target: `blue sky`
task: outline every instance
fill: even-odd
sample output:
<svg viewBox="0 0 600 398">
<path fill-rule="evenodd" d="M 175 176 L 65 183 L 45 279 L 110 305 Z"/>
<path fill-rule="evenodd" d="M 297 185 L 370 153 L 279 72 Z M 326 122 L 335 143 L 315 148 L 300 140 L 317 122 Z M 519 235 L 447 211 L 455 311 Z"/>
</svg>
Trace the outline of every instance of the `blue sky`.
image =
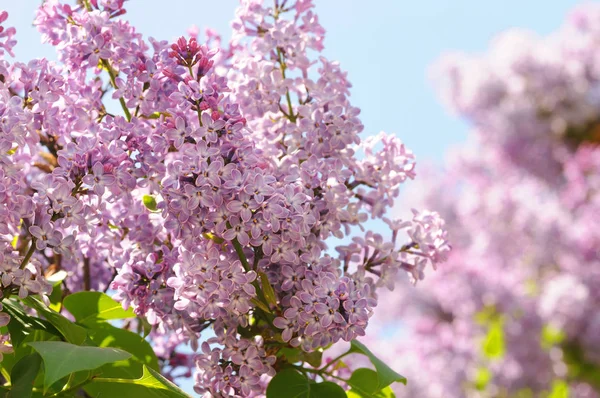
<svg viewBox="0 0 600 398">
<path fill-rule="evenodd" d="M 316 9 L 327 32 L 324 53 L 326 57 L 340 61 L 353 84 L 352 95 L 353 104 L 361 108 L 366 133 L 388 132 L 397 134 L 417 155 L 417 159 L 441 163 L 447 149 L 464 141 L 468 128 L 464 122 L 448 114 L 440 104 L 426 76 L 428 67 L 445 51 L 458 50 L 473 52 L 483 52 L 493 36 L 510 27 L 526 27 L 542 34 L 551 32 L 559 26 L 566 13 L 577 1 L 508 0 L 498 1 L 464 0 L 429 0 L 413 1 L 391 0 L 316 0 Z M 229 22 L 233 15 L 237 0 L 129 0 L 127 17 L 144 35 L 164 39 L 173 39 L 183 34 L 188 26 L 213 27 L 228 38 L 230 34 Z M 4 0 L 2 6 L 9 11 L 9 22 L 15 25 L 18 31 L 17 59 L 22 61 L 42 56 L 53 58 L 53 48 L 39 44 L 39 36 L 31 25 L 34 9 L 40 1 L 30 0 L 12 1 Z"/>
<path fill-rule="evenodd" d="M 429 0 L 413 1 L 391 0 L 315 0 L 322 25 L 327 29 L 324 55 L 331 59 L 339 60 L 353 85 L 352 98 L 354 105 L 362 108 L 362 118 L 367 133 L 377 133 L 381 130 L 396 134 L 417 154 L 417 159 L 441 163 L 447 149 L 464 141 L 468 130 L 467 124 L 447 113 L 440 104 L 426 76 L 428 67 L 444 52 L 454 50 L 473 52 L 485 51 L 489 41 L 496 34 L 510 27 L 528 28 L 544 35 L 559 27 L 567 11 L 575 5 L 575 1 L 510 0 L 496 1 L 474 0 Z M 129 12 L 125 15 L 144 35 L 164 39 L 173 39 L 185 33 L 186 29 L 194 24 L 201 28 L 212 27 L 228 38 L 230 34 L 229 22 L 233 15 L 237 0 L 130 0 L 128 6 Z M 16 26 L 19 43 L 16 48 L 17 59 L 23 62 L 35 57 L 54 58 L 53 48 L 40 45 L 38 34 L 31 25 L 34 9 L 40 0 L 3 0 L 1 6 L 9 12 L 9 24 Z M 183 387 L 191 392 L 191 383 L 187 382 Z"/>
</svg>

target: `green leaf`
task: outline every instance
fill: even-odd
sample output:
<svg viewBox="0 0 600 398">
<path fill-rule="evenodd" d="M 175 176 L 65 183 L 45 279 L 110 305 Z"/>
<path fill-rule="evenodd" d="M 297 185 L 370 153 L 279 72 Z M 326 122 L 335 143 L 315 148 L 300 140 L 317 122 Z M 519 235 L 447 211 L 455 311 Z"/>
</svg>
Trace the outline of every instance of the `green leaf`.
<svg viewBox="0 0 600 398">
<path fill-rule="evenodd" d="M 474 315 L 474 321 L 480 325 L 485 325 L 497 319 L 499 315 L 495 306 L 493 305 L 488 305 Z"/>
<path fill-rule="evenodd" d="M 93 324 L 89 321 L 86 325 L 90 328 L 90 338 L 93 343 L 99 347 L 108 347 L 119 348 L 132 354 L 132 358 L 141 363 L 137 366 L 139 369 L 139 373 L 136 377 L 142 374 L 141 368 L 142 363 L 155 370 L 159 370 L 159 364 L 155 352 L 147 341 L 139 335 L 127 330 L 118 328 L 106 322 L 98 322 Z M 116 362 L 106 366 L 131 366 L 131 360 L 127 360 L 126 363 Z"/>
<path fill-rule="evenodd" d="M 347 398 L 346 393 L 342 387 L 332 382 L 324 382 L 320 383 L 312 384 L 309 386 L 311 387 L 310 396 L 312 398 Z"/>
<path fill-rule="evenodd" d="M 65 338 L 68 342 L 79 345 L 83 343 L 87 337 L 87 333 L 85 329 L 75 324 L 60 314 L 46 307 L 43 303 L 33 296 L 29 296 L 23 301 L 28 305 L 33 308 L 41 315 L 45 317 Z"/>
<path fill-rule="evenodd" d="M 503 323 L 501 319 L 491 322 L 489 327 L 488 332 L 483 342 L 482 349 L 484 354 L 487 358 L 494 359 L 498 359 L 503 357 L 505 352 L 505 343 L 504 338 Z"/>
<path fill-rule="evenodd" d="M 150 334 L 152 330 L 152 326 L 147 320 L 144 316 L 137 318 L 138 322 L 138 333 L 142 333 L 143 331 L 143 337 L 145 338 Z"/>
<path fill-rule="evenodd" d="M 359 393 L 355 390 L 351 390 L 346 392 L 348 398 L 362 398 L 366 397 L 383 398 L 396 398 L 396 396 L 391 387 L 392 386 L 387 386 L 387 387 L 382 390 L 381 390 L 373 395 L 369 395 L 367 396 Z"/>
<path fill-rule="evenodd" d="M 59 341 L 63 338 L 57 330 L 55 335 L 44 330 L 34 329 L 28 331 L 29 333 L 18 348 L 14 347 L 13 353 L 7 353 L 3 355 L 2 363 L 0 361 L 0 366 L 2 370 L 2 374 L 5 376 L 6 380 L 10 380 L 10 372 L 12 372 L 14 365 L 24 357 L 31 354 L 37 354 L 35 350 L 26 343 L 37 341 Z M 38 377 L 35 382 L 41 381 Z M 53 326 L 49 324 L 49 326 L 53 328 Z"/>
<path fill-rule="evenodd" d="M 378 358 L 362 343 L 356 340 L 352 340 L 351 343 L 350 353 L 359 353 L 367 356 L 375 367 L 377 372 L 379 390 L 390 385 L 395 382 L 400 382 L 406 385 L 407 381 L 405 377 L 396 372 Z"/>
<path fill-rule="evenodd" d="M 28 336 L 36 330 L 42 330 L 50 333 L 60 335 L 59 331 L 50 323 L 41 319 L 29 315 L 24 312 L 19 303 L 12 300 L 3 300 L 4 312 L 8 313 L 11 317 L 7 328 L 10 334 L 12 343 L 15 348 L 19 347 L 26 338 Z"/>
<path fill-rule="evenodd" d="M 132 309 L 124 310 L 121 304 L 115 301 L 109 296 L 100 292 L 84 291 L 69 295 L 64 300 L 63 304 L 68 311 L 72 314 L 79 323 L 85 323 L 89 321 L 121 319 L 130 318 L 135 318 L 136 316 Z"/>
<path fill-rule="evenodd" d="M 271 311 L 262 301 L 255 298 L 250 299 L 251 303 L 258 307 L 262 310 L 266 312 L 266 313 L 270 313 Z"/>
<path fill-rule="evenodd" d="M 346 398 L 346 394 L 342 388 L 336 384 L 331 382 L 315 383 L 311 382 L 307 377 L 295 370 L 291 369 L 285 369 L 274 376 L 267 388 L 267 398 L 279 398 L 283 397 L 290 398 Z"/>
<path fill-rule="evenodd" d="M 262 289 L 265 297 L 267 301 L 267 303 L 274 307 L 277 307 L 277 297 L 274 290 L 269 281 L 267 275 L 263 272 L 258 272 L 261 282 Z"/>
<path fill-rule="evenodd" d="M 156 200 L 153 196 L 149 195 L 144 195 L 142 199 L 143 203 L 147 209 L 148 208 L 151 211 L 157 211 L 157 204 Z"/>
<path fill-rule="evenodd" d="M 299 362 L 302 354 L 302 352 L 297 348 L 282 347 L 277 353 L 277 356 L 284 356 L 287 362 L 291 364 Z"/>
<path fill-rule="evenodd" d="M 62 308 L 62 304 L 63 292 L 61 281 L 59 283 L 53 286 L 53 289 L 51 293 L 48 297 L 48 298 L 50 302 L 49 308 L 54 311 L 59 312 L 60 312 Z"/>
<path fill-rule="evenodd" d="M 555 380 L 552 385 L 552 389 L 549 394 L 547 398 L 568 398 L 569 396 L 569 387 L 568 385 L 565 381 L 561 380 Z"/>
<path fill-rule="evenodd" d="M 93 370 L 107 363 L 128 359 L 132 355 L 122 350 L 114 348 L 99 347 L 79 346 L 68 343 L 55 341 L 41 341 L 37 342 L 31 342 L 27 344 L 34 348 L 41 356 L 43 360 L 45 372 L 44 383 L 45 389 L 63 377 L 75 372 L 85 370 Z"/>
<path fill-rule="evenodd" d="M 268 385 L 266 393 L 267 398 L 276 398 L 285 397 L 294 398 L 309 397 L 310 389 L 310 382 L 306 376 L 292 369 L 285 369 L 275 375 Z"/>
<path fill-rule="evenodd" d="M 182 390 L 172 383 L 159 373 L 145 366 L 144 365 L 142 377 L 135 379 L 111 378 L 96 378 L 90 383 L 83 388 L 89 395 L 96 397 L 133 397 L 156 398 L 188 398 L 189 396 Z"/>
<path fill-rule="evenodd" d="M 323 352 L 319 350 L 314 351 L 309 353 L 305 352 L 303 353 L 303 357 L 302 359 L 309 363 L 311 366 L 317 368 L 321 366 Z"/>
<path fill-rule="evenodd" d="M 489 369 L 483 367 L 478 369 L 475 377 L 474 384 L 475 388 L 479 391 L 484 391 L 491 380 L 492 378 L 492 374 Z"/>
<path fill-rule="evenodd" d="M 378 374 L 374 370 L 367 368 L 359 368 L 354 371 L 348 381 L 348 383 L 352 389 L 348 393 L 348 397 L 375 398 L 389 398 L 396 397 L 390 385 L 383 388 L 379 388 Z"/>
<path fill-rule="evenodd" d="M 541 337 L 541 345 L 543 349 L 548 350 L 554 346 L 562 343 L 565 339 L 565 333 L 561 330 L 551 326 L 552 325 L 546 325 L 542 328 Z"/>
<path fill-rule="evenodd" d="M 32 394 L 32 390 L 34 385 L 34 382 L 41 368 L 41 357 L 37 354 L 31 354 L 24 357 L 15 364 L 11 373 L 11 390 L 7 398 L 30 398 Z"/>
</svg>

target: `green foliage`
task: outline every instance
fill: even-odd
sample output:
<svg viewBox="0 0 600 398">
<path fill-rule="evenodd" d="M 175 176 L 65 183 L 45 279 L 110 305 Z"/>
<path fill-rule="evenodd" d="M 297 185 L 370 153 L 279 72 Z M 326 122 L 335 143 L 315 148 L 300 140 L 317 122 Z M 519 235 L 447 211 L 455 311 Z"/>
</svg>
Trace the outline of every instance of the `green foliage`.
<svg viewBox="0 0 600 398">
<path fill-rule="evenodd" d="M 503 357 L 505 352 L 505 340 L 504 336 L 503 323 L 502 319 L 495 319 L 491 321 L 488 327 L 488 332 L 483 341 L 482 345 L 482 349 L 484 354 L 487 358 L 494 359 L 499 359 Z"/>
<path fill-rule="evenodd" d="M 483 367 L 478 369 L 476 375 L 475 374 L 474 387 L 479 391 L 484 391 L 488 385 L 492 378 L 492 374 L 489 369 Z"/>
<path fill-rule="evenodd" d="M 397 373 L 378 358 L 365 346 L 354 339 L 349 350 L 335 359 L 333 363 L 328 364 L 319 369 L 303 368 L 296 366 L 300 371 L 293 369 L 285 369 L 276 375 L 269 384 L 267 391 L 267 398 L 284 397 L 308 397 L 312 398 L 323 397 L 382 398 L 392 398 L 396 397 L 390 385 L 395 382 L 400 382 L 406 384 L 406 378 Z M 376 369 L 361 368 L 354 371 L 348 380 L 343 379 L 330 372 L 327 368 L 338 369 L 346 366 L 339 359 L 349 354 L 360 354 L 366 356 Z M 277 355 L 291 364 L 306 362 L 314 368 L 318 368 L 322 361 L 322 354 L 319 350 L 312 353 L 306 353 L 300 350 L 284 347 Z M 347 393 L 337 384 L 330 382 L 317 383 L 299 371 L 318 375 L 317 380 L 329 377 L 345 381 L 350 388 Z"/>
<path fill-rule="evenodd" d="M 19 347 L 26 338 L 28 336 L 36 330 L 43 330 L 60 336 L 60 333 L 53 325 L 46 321 L 38 318 L 27 315 L 19 303 L 13 300 L 4 300 L 3 303 L 4 311 L 12 317 L 7 327 L 10 334 L 12 343 L 14 347 Z"/>
<path fill-rule="evenodd" d="M 75 324 L 60 314 L 48 308 L 37 298 L 31 296 L 22 301 L 26 304 L 33 308 L 56 328 L 64 337 L 69 342 L 78 345 L 82 344 L 85 340 L 87 336 L 86 330 L 82 327 Z"/>
<path fill-rule="evenodd" d="M 406 385 L 407 381 L 405 377 L 397 373 L 373 354 L 365 345 L 354 339 L 351 343 L 351 347 L 348 353 L 358 353 L 367 356 L 376 369 L 378 384 L 378 388 L 381 390 L 395 382 L 399 382 Z"/>
<path fill-rule="evenodd" d="M 547 398 L 568 398 L 569 396 L 569 387 L 568 385 L 565 381 L 561 380 L 555 380 L 552 385 L 552 389 L 549 394 Z"/>
<path fill-rule="evenodd" d="M 585 382 L 591 385 L 596 390 L 600 391 L 600 367 L 593 362 L 589 361 L 588 357 L 584 351 L 579 345 L 571 343 L 563 343 L 562 345 L 565 363 L 567 364 L 568 372 L 568 376 L 572 379 Z"/>
<path fill-rule="evenodd" d="M 38 342 L 31 342 L 27 344 L 33 348 L 41 355 L 44 365 L 44 387 L 47 388 L 63 377 L 75 372 L 83 370 L 93 370 L 105 364 L 117 361 L 128 359 L 132 355 L 120 349 L 103 347 L 80 346 L 64 342 L 52 341 L 40 341 Z"/>
<path fill-rule="evenodd" d="M 138 378 L 96 378 L 84 387 L 87 394 L 96 397 L 133 397 L 156 398 L 185 398 L 189 397 L 186 393 L 165 378 L 156 371 L 146 366 L 143 366 L 142 376 Z"/>
<path fill-rule="evenodd" d="M 172 397 L 176 398 L 187 397 L 185 393 L 158 373 L 159 367 L 158 359 L 150 345 L 141 335 L 112 325 L 107 321 L 136 317 L 132 311 L 125 311 L 119 304 L 103 293 L 93 292 L 84 292 L 71 295 L 62 300 L 62 291 L 51 304 L 55 308 L 66 308 L 77 320 L 72 322 L 34 297 L 28 297 L 20 302 L 13 299 L 3 299 L 4 311 L 11 315 L 11 321 L 4 330 L 10 333 L 15 353 L 4 355 L 4 359 L 0 364 L 0 371 L 10 386 L 0 388 L 0 397 L 33 397 L 75 396 L 83 388 L 92 396 L 115 396 Z M 40 317 L 33 316 L 26 312 L 21 302 L 34 309 Z M 53 281 L 55 289 L 61 286 L 62 274 Z"/>
<path fill-rule="evenodd" d="M 68 311 L 73 315 L 78 323 L 85 324 L 87 322 L 99 320 L 109 320 L 131 318 L 135 318 L 135 314 L 131 309 L 127 310 L 123 309 L 120 303 L 115 302 L 112 298 L 105 294 L 100 292 L 86 291 L 70 294 L 64 300 L 63 304 Z"/>
<path fill-rule="evenodd" d="M 127 310 L 104 293 L 94 292 L 82 292 L 63 297 L 62 282 L 64 275 L 58 274 L 53 281 L 54 289 L 50 299 L 50 308 L 33 295 L 22 300 L 8 298 L 3 300 L 4 311 L 11 315 L 11 321 L 2 331 L 10 333 L 15 353 L 6 353 L 0 365 L 0 370 L 7 384 L 0 388 L 0 397 L 41 398 L 78 396 L 82 390 L 94 397 L 117 397 L 134 396 L 154 398 L 180 398 L 189 396 L 161 375 L 158 359 L 145 337 L 148 331 L 145 324 L 141 322 L 136 332 L 116 327 L 109 321 L 135 318 L 135 313 Z M 281 347 L 277 355 L 285 366 L 272 380 L 267 389 L 267 397 L 326 398 L 395 398 L 390 385 L 395 382 L 406 383 L 406 379 L 387 366 L 360 342 L 353 341 L 348 352 L 321 368 L 323 351 L 319 350 L 309 353 L 297 348 Z M 339 359 L 348 354 L 360 354 L 368 357 L 376 370 L 364 368 L 356 370 L 348 381 L 330 372 L 345 366 Z M 277 306 L 273 289 L 265 275 L 259 275 L 260 283 L 264 291 L 265 305 Z M 332 382 L 330 378 L 344 380 L 351 389 L 346 393 L 342 386 Z M 55 310 L 67 310 L 76 318 L 74 322 Z M 35 309 L 37 316 L 26 310 L 25 306 Z M 285 367 L 295 363 L 298 370 Z"/>
<path fill-rule="evenodd" d="M 335 383 L 329 382 L 316 383 L 310 380 L 304 375 L 297 371 L 292 369 L 285 369 L 277 374 L 271 381 L 267 389 L 267 398 L 279 398 L 283 397 L 296 398 L 346 398 L 347 396 L 343 389 Z"/>
<path fill-rule="evenodd" d="M 262 289 L 263 294 L 266 299 L 268 304 L 273 307 L 277 307 L 277 300 L 275 292 L 268 279 L 267 275 L 263 272 L 257 272 L 260 278 Z"/>
<path fill-rule="evenodd" d="M 396 396 L 390 386 L 387 386 L 383 389 L 379 387 L 378 374 L 374 370 L 366 368 L 359 368 L 354 371 L 348 381 L 348 383 L 351 389 L 348 393 L 349 398 L 393 398 Z"/>
<path fill-rule="evenodd" d="M 541 347 L 547 350 L 563 342 L 565 338 L 565 334 L 564 332 L 549 325 L 545 325 L 542 329 L 541 336 Z"/>
<path fill-rule="evenodd" d="M 27 398 L 31 397 L 34 383 L 40 369 L 42 360 L 39 354 L 30 354 L 20 359 L 14 366 L 12 369 L 10 377 L 12 386 L 10 393 L 8 395 L 9 398 Z"/>
<path fill-rule="evenodd" d="M 93 324 L 89 322 L 90 330 L 90 340 L 99 347 L 108 347 L 119 348 L 127 351 L 132 355 L 132 359 L 149 367 L 154 370 L 159 370 L 158 360 L 151 346 L 142 336 L 127 330 L 115 327 L 105 322 L 98 322 Z M 120 362 L 113 364 L 123 366 Z M 138 366 L 140 375 L 142 367 Z M 128 363 L 132 361 L 127 360 Z"/>
<path fill-rule="evenodd" d="M 144 206 L 151 211 L 157 211 L 157 204 L 156 200 L 153 196 L 149 195 L 144 195 L 142 199 Z"/>
</svg>

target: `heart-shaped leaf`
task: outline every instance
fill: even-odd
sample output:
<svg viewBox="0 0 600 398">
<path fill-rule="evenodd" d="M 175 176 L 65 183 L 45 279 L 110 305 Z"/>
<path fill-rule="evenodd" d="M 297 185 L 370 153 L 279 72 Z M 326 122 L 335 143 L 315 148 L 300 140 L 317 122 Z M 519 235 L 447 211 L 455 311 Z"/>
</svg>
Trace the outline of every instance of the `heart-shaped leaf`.
<svg viewBox="0 0 600 398">
<path fill-rule="evenodd" d="M 395 382 L 400 382 L 404 384 L 407 382 L 406 378 L 396 372 L 378 358 L 363 344 L 357 340 L 353 340 L 351 343 L 350 353 L 359 353 L 367 356 L 376 369 L 378 380 L 378 388 L 382 389 Z"/>
<path fill-rule="evenodd" d="M 79 346 L 65 342 L 53 341 L 39 341 L 27 343 L 40 354 L 44 363 L 44 368 L 45 372 L 44 383 L 46 389 L 55 382 L 63 377 L 75 372 L 85 370 L 93 370 L 105 364 L 130 358 L 131 354 L 117 348 L 101 347 Z"/>
<path fill-rule="evenodd" d="M 112 299 L 111 297 L 101 292 L 85 291 L 69 295 L 64 300 L 63 304 L 68 311 L 72 314 L 79 323 L 85 323 L 89 321 L 100 320 L 107 320 L 133 318 L 136 316 L 132 309 L 124 310 L 121 304 Z"/>
</svg>

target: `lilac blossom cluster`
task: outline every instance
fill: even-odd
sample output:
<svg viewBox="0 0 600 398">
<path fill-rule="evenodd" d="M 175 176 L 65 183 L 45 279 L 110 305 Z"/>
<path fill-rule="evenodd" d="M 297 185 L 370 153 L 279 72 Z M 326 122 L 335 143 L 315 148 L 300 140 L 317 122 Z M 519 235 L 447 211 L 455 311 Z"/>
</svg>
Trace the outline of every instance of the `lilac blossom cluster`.
<svg viewBox="0 0 600 398">
<path fill-rule="evenodd" d="M 409 189 L 401 205 L 430 206 L 439 210 L 453 239 L 453 250 L 443 268 L 428 276 L 417 292 L 379 296 L 380 308 L 373 318 L 367 340 L 375 352 L 399 368 L 407 369 L 411 384 L 398 392 L 400 396 L 444 397 L 449 396 L 553 396 L 600 397 L 600 348 L 600 228 L 600 140 L 597 133 L 600 108 L 595 100 L 597 88 L 596 54 L 600 9 L 596 4 L 575 8 L 562 29 L 548 37 L 533 40 L 530 34 L 512 32 L 501 36 L 486 57 L 455 66 L 449 72 L 453 107 L 476 126 L 471 142 L 456 154 L 445 171 L 431 175 L 415 193 Z M 401 319 L 407 330 L 405 337 L 389 334 L 390 319 Z M 534 156 L 538 149 L 556 154 L 540 160 Z M 527 47 L 507 45 L 521 42 Z M 395 350 L 388 349 L 397 340 Z"/>
<path fill-rule="evenodd" d="M 323 58 L 313 62 L 308 54 L 322 50 L 324 33 L 310 1 L 276 1 L 270 6 L 254 0 L 243 0 L 235 15 L 233 38 L 228 48 L 221 48 L 221 37 L 209 31 L 209 45 L 199 43 L 197 37 L 181 38 L 174 43 L 143 38 L 122 16 L 124 1 L 85 0 L 72 5 L 56 0 L 45 1 L 38 9 L 34 22 L 44 41 L 56 47 L 59 63 L 38 59 L 25 64 L 0 60 L 0 240 L 3 292 L 48 294 L 51 290 L 43 276 L 61 270 L 69 274 L 64 283 L 65 294 L 82 290 L 112 290 L 115 299 L 148 321 L 167 376 L 190 375 L 191 356 L 176 351 L 179 345 L 190 343 L 195 355 L 196 391 L 207 396 L 260 396 L 279 365 L 279 349 L 298 347 L 309 353 L 342 339 L 348 341 L 362 335 L 377 303 L 377 287 L 393 288 L 393 276 L 402 270 L 421 280 L 424 268 L 444 260 L 449 249 L 443 221 L 436 212 L 416 211 L 405 221 L 389 221 L 391 240 L 369 230 L 360 238 L 352 232 L 370 219 L 380 219 L 392 205 L 402 183 L 415 177 L 413 155 L 396 136 L 381 134 L 361 142 L 359 111 L 348 102 L 350 83 L 338 64 Z M 0 30 L 0 48 L 10 54 L 14 29 Z M 329 238 L 346 238 L 353 243 L 336 247 L 339 257 L 330 254 Z M 214 336 L 202 342 L 202 331 L 212 329 Z"/>
<path fill-rule="evenodd" d="M 467 118 L 475 127 L 484 144 L 501 148 L 507 157 L 517 165 L 541 177 L 552 181 L 561 177 L 561 165 L 567 161 L 572 151 L 582 142 L 599 139 L 597 127 L 600 83 L 600 64 L 596 56 L 600 34 L 598 19 L 600 12 L 598 3 L 573 9 L 559 30 L 547 36 L 541 36 L 523 29 L 508 30 L 494 39 L 488 52 L 480 56 L 452 53 L 442 59 L 433 69 L 433 75 L 442 88 L 442 97 L 453 111 Z"/>
</svg>

